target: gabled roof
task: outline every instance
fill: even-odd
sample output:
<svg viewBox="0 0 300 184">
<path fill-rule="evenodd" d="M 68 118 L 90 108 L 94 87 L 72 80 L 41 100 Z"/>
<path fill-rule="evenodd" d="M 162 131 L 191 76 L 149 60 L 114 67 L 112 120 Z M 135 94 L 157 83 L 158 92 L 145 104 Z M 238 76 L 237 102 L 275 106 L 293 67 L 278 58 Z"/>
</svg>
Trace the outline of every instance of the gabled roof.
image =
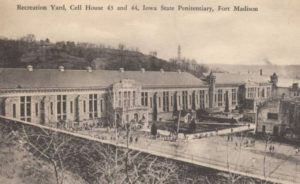
<svg viewBox="0 0 300 184">
<path fill-rule="evenodd" d="M 206 83 L 192 75 L 185 72 L 172 72 L 150 71 L 123 71 L 125 72 L 109 70 L 93 70 L 91 73 L 86 70 L 64 70 L 63 72 L 56 69 L 33 69 L 33 71 L 28 71 L 27 69 L 19 68 L 0 68 L 0 89 L 14 89 L 19 88 L 23 89 L 38 88 L 90 88 L 103 87 L 105 88 L 123 79 L 131 79 L 136 81 L 141 84 L 142 87 L 196 87 L 205 86 Z"/>
</svg>

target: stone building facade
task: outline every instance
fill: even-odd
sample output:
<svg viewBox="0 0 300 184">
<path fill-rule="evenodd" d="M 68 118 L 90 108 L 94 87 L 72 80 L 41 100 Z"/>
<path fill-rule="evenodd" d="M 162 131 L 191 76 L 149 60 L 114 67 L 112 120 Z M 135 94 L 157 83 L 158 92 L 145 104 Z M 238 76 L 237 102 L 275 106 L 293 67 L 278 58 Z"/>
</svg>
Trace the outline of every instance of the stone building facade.
<svg viewBox="0 0 300 184">
<path fill-rule="evenodd" d="M 196 111 L 201 109 L 205 110 L 214 109 L 218 111 L 224 111 L 226 107 L 231 111 L 244 104 L 244 99 L 250 99 L 254 100 L 270 97 L 272 84 L 267 82 L 261 83 L 251 83 L 246 81 L 231 82 L 233 81 L 222 82 L 215 74 L 211 73 L 201 80 L 188 73 L 179 71 L 175 72 L 155 71 L 125 71 L 121 68 L 119 71 L 97 70 L 92 70 L 90 67 L 85 70 L 66 70 L 60 66 L 58 70 L 52 69 L 33 69 L 31 65 L 24 69 L 0 69 L 0 114 L 6 116 L 30 122 L 57 126 L 60 122 L 64 122 L 64 126 L 70 127 L 87 123 L 103 121 L 111 123 L 138 122 L 143 122 L 146 124 L 150 121 L 154 121 L 162 119 L 167 120 L 172 120 L 174 112 L 182 110 L 191 110 Z"/>
</svg>

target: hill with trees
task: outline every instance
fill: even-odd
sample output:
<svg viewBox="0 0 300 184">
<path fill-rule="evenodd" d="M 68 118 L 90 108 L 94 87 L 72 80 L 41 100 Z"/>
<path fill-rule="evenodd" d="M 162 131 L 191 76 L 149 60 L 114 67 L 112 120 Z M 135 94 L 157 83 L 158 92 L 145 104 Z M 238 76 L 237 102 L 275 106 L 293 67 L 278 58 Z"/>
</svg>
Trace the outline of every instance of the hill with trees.
<svg viewBox="0 0 300 184">
<path fill-rule="evenodd" d="M 143 68 L 150 71 L 156 71 L 162 68 L 166 71 L 176 71 L 179 69 L 183 71 L 189 72 L 199 77 L 208 70 L 206 66 L 198 64 L 194 60 L 193 62 L 185 61 L 178 63 L 173 60 L 167 61 L 157 57 L 157 52 L 155 51 L 145 54 L 141 53 L 138 48 L 128 48 L 123 44 L 119 44 L 117 48 L 100 44 L 85 43 L 81 42 L 76 43 L 72 41 L 61 41 L 53 43 L 48 38 L 44 40 L 36 40 L 35 35 L 29 34 L 21 38 L 13 40 L 13 39 L 0 38 L 0 67 L 8 68 L 23 68 L 30 64 L 35 68 L 58 68 L 58 66 L 62 65 L 67 69 L 84 69 L 88 66 L 92 66 L 95 69 L 117 70 L 122 67 L 126 70 L 139 70 Z"/>
</svg>

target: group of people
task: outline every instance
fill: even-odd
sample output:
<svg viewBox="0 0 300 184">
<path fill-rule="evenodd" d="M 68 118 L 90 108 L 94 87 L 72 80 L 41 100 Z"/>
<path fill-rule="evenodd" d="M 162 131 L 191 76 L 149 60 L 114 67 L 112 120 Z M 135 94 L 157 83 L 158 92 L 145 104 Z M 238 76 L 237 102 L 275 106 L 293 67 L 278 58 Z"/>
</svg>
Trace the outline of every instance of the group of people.
<svg viewBox="0 0 300 184">
<path fill-rule="evenodd" d="M 270 145 L 269 148 L 269 152 L 274 152 L 275 150 L 275 146 L 274 145 Z"/>
</svg>

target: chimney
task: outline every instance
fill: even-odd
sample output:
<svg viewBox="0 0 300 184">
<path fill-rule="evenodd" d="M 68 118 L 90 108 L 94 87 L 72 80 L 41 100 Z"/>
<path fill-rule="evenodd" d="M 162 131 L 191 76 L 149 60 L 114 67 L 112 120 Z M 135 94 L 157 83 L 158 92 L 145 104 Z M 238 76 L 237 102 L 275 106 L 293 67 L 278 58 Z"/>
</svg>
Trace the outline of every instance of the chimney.
<svg viewBox="0 0 300 184">
<path fill-rule="evenodd" d="M 181 70 L 179 69 L 176 71 L 180 74 L 181 74 Z"/>
<path fill-rule="evenodd" d="M 124 68 L 121 68 L 119 69 L 122 74 L 124 72 Z"/>
<path fill-rule="evenodd" d="M 32 65 L 28 65 L 27 68 L 28 71 L 32 72 L 33 70 L 33 69 Z"/>
<path fill-rule="evenodd" d="M 164 73 L 164 69 L 160 69 L 160 72 L 163 73 Z"/>
<path fill-rule="evenodd" d="M 89 66 L 85 69 L 87 69 L 87 72 L 92 72 L 92 67 Z"/>
<path fill-rule="evenodd" d="M 59 66 L 59 68 L 58 68 L 60 72 L 64 72 L 64 66 Z"/>
<path fill-rule="evenodd" d="M 141 68 L 141 72 L 144 73 L 145 73 L 145 68 Z"/>
<path fill-rule="evenodd" d="M 261 68 L 260 70 L 260 76 L 264 75 L 263 74 L 263 70 Z"/>
</svg>

